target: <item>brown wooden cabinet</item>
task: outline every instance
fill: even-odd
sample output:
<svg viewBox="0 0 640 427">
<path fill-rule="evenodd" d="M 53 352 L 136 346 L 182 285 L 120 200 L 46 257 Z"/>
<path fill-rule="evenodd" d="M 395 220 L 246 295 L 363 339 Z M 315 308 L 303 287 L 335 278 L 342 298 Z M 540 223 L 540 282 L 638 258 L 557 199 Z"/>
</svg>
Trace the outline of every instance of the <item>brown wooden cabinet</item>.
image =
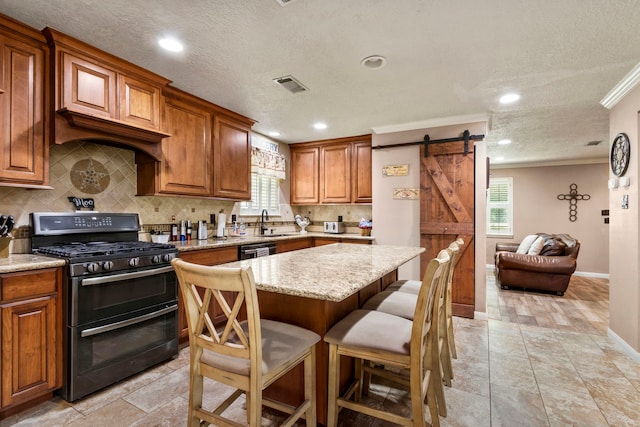
<svg viewBox="0 0 640 427">
<path fill-rule="evenodd" d="M 213 197 L 237 200 L 251 200 L 251 148 L 249 136 L 251 124 L 245 123 L 222 116 L 216 115 L 214 119 L 213 169 Z"/>
<path fill-rule="evenodd" d="M 319 193 L 319 154 L 320 150 L 318 146 L 303 146 L 295 144 L 290 146 L 291 160 L 291 196 L 290 200 L 291 204 L 306 205 L 318 204 L 320 202 Z"/>
<path fill-rule="evenodd" d="M 159 163 L 147 156 L 136 155 L 137 171 L 137 187 L 138 195 L 184 195 L 210 197 L 212 193 L 212 172 L 211 115 L 206 106 L 201 103 L 199 99 L 183 92 L 168 88 L 164 92 L 164 97 L 162 105 L 162 131 L 172 135 L 162 141 L 162 159 Z"/>
<path fill-rule="evenodd" d="M 326 144 L 320 147 L 320 203 L 351 203 L 351 144 L 347 143 Z"/>
<path fill-rule="evenodd" d="M 313 242 L 311 237 L 307 238 L 298 238 L 291 240 L 280 240 L 276 242 L 276 253 L 281 253 L 303 249 L 309 248 L 313 246 Z"/>
<path fill-rule="evenodd" d="M 49 51 L 42 34 L 0 14 L 0 186 L 42 187 L 48 185 L 48 127 L 49 115 L 47 107 L 48 93 L 48 73 Z"/>
<path fill-rule="evenodd" d="M 370 138 L 365 141 L 357 141 L 352 144 L 352 168 L 351 178 L 352 191 L 351 189 L 352 201 L 355 203 L 372 203 L 372 147 Z"/>
<path fill-rule="evenodd" d="M 372 241 L 367 239 L 354 239 L 338 237 L 314 237 L 314 246 L 319 246 L 331 244 L 336 243 L 341 243 L 362 244 L 372 244 Z"/>
<path fill-rule="evenodd" d="M 291 205 L 371 203 L 371 135 L 310 142 L 291 145 Z"/>
<path fill-rule="evenodd" d="M 62 363 L 63 359 L 62 348 L 62 304 L 61 299 L 62 273 L 60 268 L 23 272 L 0 274 L 0 314 L 2 322 L 2 330 L 0 343 L 1 365 L 0 410 L 5 410 L 51 394 L 52 391 L 62 386 Z"/>
<path fill-rule="evenodd" d="M 251 200 L 251 155 L 249 134 L 253 121 L 233 113 L 207 101 L 172 87 L 167 87 L 163 90 L 162 115 L 162 131 L 171 135 L 161 142 L 162 152 L 160 163 L 148 156 L 136 153 L 138 195 L 176 195 L 238 200 Z"/>
<path fill-rule="evenodd" d="M 179 253 L 180 258 L 188 262 L 204 265 L 216 265 L 239 260 L 238 246 L 231 246 L 217 249 L 206 249 Z M 188 327 L 184 305 L 179 303 L 178 321 L 179 337 L 181 341 L 188 339 Z M 217 303 L 212 303 L 210 315 L 214 324 L 223 319 L 221 309 Z M 182 300 L 182 294 L 179 292 L 179 299 Z"/>
</svg>

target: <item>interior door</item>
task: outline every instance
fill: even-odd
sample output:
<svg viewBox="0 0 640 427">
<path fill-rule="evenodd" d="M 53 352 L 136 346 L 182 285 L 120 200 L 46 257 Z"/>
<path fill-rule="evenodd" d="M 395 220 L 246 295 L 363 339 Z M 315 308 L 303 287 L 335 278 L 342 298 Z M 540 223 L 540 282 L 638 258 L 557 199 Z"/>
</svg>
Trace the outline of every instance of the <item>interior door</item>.
<svg viewBox="0 0 640 427">
<path fill-rule="evenodd" d="M 428 261 L 460 236 L 465 242 L 454 273 L 452 288 L 453 315 L 472 318 L 475 310 L 474 249 L 474 189 L 475 171 L 473 143 L 469 144 L 467 154 L 464 149 L 464 141 L 429 145 L 428 156 L 424 157 L 424 147 L 421 148 L 420 199 L 421 206 L 420 225 L 421 246 L 426 248 L 426 252 L 421 255 L 421 275 L 423 275 Z"/>
</svg>

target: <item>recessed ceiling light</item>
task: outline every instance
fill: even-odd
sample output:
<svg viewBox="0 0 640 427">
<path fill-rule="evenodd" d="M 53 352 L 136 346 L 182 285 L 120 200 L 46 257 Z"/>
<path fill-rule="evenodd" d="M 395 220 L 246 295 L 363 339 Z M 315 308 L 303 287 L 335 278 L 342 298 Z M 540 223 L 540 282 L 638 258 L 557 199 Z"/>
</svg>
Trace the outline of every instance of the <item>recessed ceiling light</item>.
<svg viewBox="0 0 640 427">
<path fill-rule="evenodd" d="M 493 160 L 498 161 L 503 161 L 504 159 L 504 157 L 497 157 Z"/>
<path fill-rule="evenodd" d="M 510 93 L 504 95 L 499 99 L 500 103 L 505 104 L 509 104 L 515 102 L 520 99 L 520 95 L 516 93 Z"/>
<path fill-rule="evenodd" d="M 269 131 L 269 136 L 276 137 L 280 136 L 281 135 L 280 132 L 274 131 L 270 132 Z"/>
<path fill-rule="evenodd" d="M 328 126 L 324 123 L 318 122 L 313 125 L 314 128 L 320 130 L 328 128 L 326 127 Z"/>
<path fill-rule="evenodd" d="M 498 144 L 501 145 L 507 145 L 511 143 L 512 141 L 509 139 L 505 139 L 498 141 Z"/>
<path fill-rule="evenodd" d="M 181 52 L 184 48 L 182 44 L 177 40 L 173 38 L 163 38 L 159 40 L 159 45 L 166 50 L 173 52 Z"/>
<path fill-rule="evenodd" d="M 385 57 L 378 55 L 373 55 L 365 58 L 361 60 L 360 64 L 364 67 L 370 69 L 377 69 L 381 68 L 386 65 L 387 61 Z"/>
</svg>

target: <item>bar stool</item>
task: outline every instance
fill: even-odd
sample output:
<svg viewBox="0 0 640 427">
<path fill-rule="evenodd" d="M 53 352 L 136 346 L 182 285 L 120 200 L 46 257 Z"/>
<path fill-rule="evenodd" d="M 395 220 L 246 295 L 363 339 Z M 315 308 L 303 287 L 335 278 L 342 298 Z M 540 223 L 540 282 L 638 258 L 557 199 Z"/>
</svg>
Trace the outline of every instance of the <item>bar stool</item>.
<svg viewBox="0 0 640 427">
<path fill-rule="evenodd" d="M 459 238 L 454 242 L 459 246 L 459 251 L 454 260 L 452 258 L 452 266 L 450 270 L 450 275 L 446 298 L 446 312 L 447 334 L 451 356 L 455 359 L 457 359 L 457 349 L 456 351 L 452 314 L 452 282 L 454 271 L 463 250 L 464 242 L 463 238 Z M 386 288 L 385 291 L 395 291 L 418 294 L 421 282 L 416 280 L 400 280 L 393 283 Z"/>
<path fill-rule="evenodd" d="M 438 349 L 441 368 L 436 374 L 441 381 L 436 387 L 439 412 L 441 416 L 447 416 L 447 409 L 442 382 L 450 387 L 453 376 L 453 368 L 447 335 L 446 316 L 446 296 L 453 264 L 449 263 L 443 277 L 443 284 L 437 297 L 438 313 Z M 416 305 L 418 301 L 418 295 L 406 292 L 382 291 L 365 302 L 362 309 L 379 311 L 402 317 L 409 320 L 413 320 Z M 457 244 L 453 243 L 446 250 L 452 261 L 456 258 L 459 250 Z"/>
<path fill-rule="evenodd" d="M 346 408 L 404 426 L 425 426 L 425 411 L 423 402 L 427 402 L 433 425 L 439 427 L 439 417 L 436 396 L 436 372 L 439 372 L 437 300 L 450 259 L 447 251 L 441 251 L 438 256 L 430 261 L 424 275 L 422 288 L 415 309 L 413 321 L 379 311 L 355 310 L 331 328 L 325 335 L 324 339 L 329 345 L 328 412 L 327 427 L 335 427 L 340 409 Z M 372 375 L 391 376 L 409 386 L 411 402 L 411 415 L 407 417 L 368 406 L 360 401 L 363 384 L 363 374 L 365 370 Z M 355 380 L 341 397 L 340 392 L 340 356 L 356 358 L 356 375 Z M 400 368 L 409 377 L 398 378 L 384 367 Z M 381 369 L 371 365 L 383 365 Z"/>
<path fill-rule="evenodd" d="M 237 426 L 243 425 L 223 416 L 223 412 L 242 394 L 246 395 L 247 422 L 252 427 L 261 425 L 262 404 L 290 414 L 282 425 L 291 426 L 300 418 L 305 417 L 307 427 L 316 426 L 315 365 L 315 345 L 321 339 L 317 334 L 306 329 L 280 322 L 260 319 L 256 288 L 251 268 L 229 268 L 192 264 L 176 258 L 172 263 L 178 278 L 186 312 L 189 332 L 190 358 L 190 377 L 188 423 L 189 427 L 199 426 L 202 421 L 216 425 Z M 300 363 L 304 363 L 304 401 L 296 408 L 263 397 L 261 391 Z M 204 376 L 236 388 L 225 401 L 212 411 L 202 408 Z M 224 325 L 218 329 L 213 323 L 209 313 L 215 301 L 222 309 L 225 319 Z M 246 320 L 241 320 L 246 311 Z"/>
</svg>

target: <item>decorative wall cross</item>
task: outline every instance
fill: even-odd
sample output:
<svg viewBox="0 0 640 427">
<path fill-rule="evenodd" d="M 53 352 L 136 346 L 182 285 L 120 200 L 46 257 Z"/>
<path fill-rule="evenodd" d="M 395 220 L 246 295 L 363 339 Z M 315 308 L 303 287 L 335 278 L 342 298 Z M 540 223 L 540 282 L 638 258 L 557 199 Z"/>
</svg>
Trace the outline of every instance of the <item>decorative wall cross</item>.
<svg viewBox="0 0 640 427">
<path fill-rule="evenodd" d="M 577 188 L 577 184 L 573 183 L 570 186 L 570 190 L 569 194 L 560 194 L 557 196 L 558 200 L 569 200 L 570 205 L 569 208 L 569 218 L 571 222 L 575 222 L 577 219 L 577 200 L 589 200 L 591 195 L 585 194 L 578 194 Z"/>
</svg>

